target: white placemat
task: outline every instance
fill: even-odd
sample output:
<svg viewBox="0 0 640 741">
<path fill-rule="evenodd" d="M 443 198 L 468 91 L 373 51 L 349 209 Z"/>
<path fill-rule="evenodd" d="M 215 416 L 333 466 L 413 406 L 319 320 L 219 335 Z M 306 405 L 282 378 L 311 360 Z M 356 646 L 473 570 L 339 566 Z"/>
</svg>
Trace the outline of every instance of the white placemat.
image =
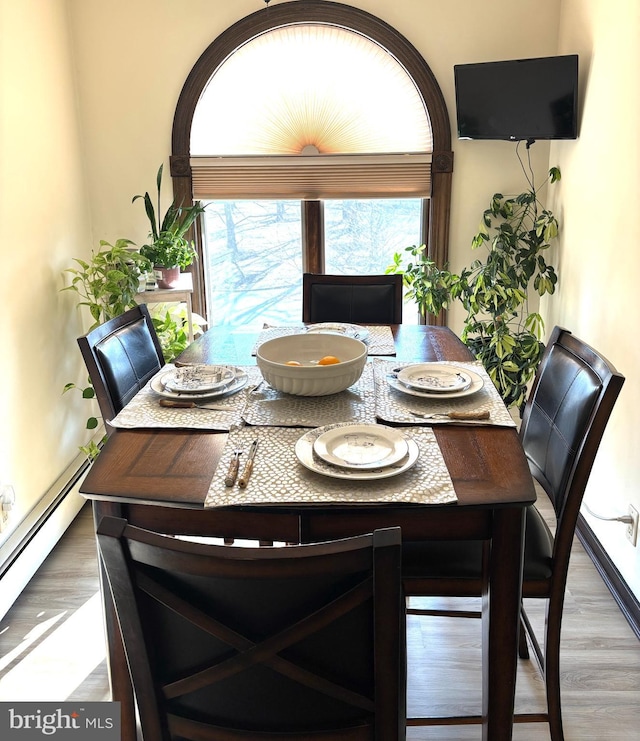
<svg viewBox="0 0 640 741">
<path fill-rule="evenodd" d="M 376 415 L 379 420 L 398 424 L 421 425 L 447 424 L 488 425 L 516 427 L 515 423 L 493 383 L 481 363 L 477 361 L 468 363 L 452 362 L 447 364 L 471 370 L 483 379 L 483 388 L 471 395 L 445 399 L 418 397 L 392 388 L 386 379 L 390 375 L 396 375 L 401 369 L 409 364 L 396 361 L 374 358 L 373 363 L 376 405 Z M 411 411 L 427 414 L 454 412 L 489 411 L 489 419 L 479 420 L 459 420 L 443 418 L 421 419 L 411 414 Z"/>
<path fill-rule="evenodd" d="M 265 384 L 261 385 L 250 397 L 243 413 L 243 419 L 249 424 L 259 426 L 316 427 L 340 421 L 363 424 L 376 422 L 376 412 L 375 389 L 372 366 L 370 362 L 365 365 L 362 375 L 358 381 L 348 389 L 339 393 L 321 397 L 307 397 L 285 394 Z"/>
<path fill-rule="evenodd" d="M 242 424 L 242 413 L 253 390 L 262 380 L 262 376 L 257 366 L 243 366 L 242 368 L 248 375 L 247 385 L 234 394 L 227 396 L 220 396 L 197 400 L 203 403 L 210 403 L 224 408 L 220 410 L 212 410 L 197 408 L 169 408 L 160 405 L 161 396 L 154 392 L 149 381 L 111 422 L 112 426 L 125 429 L 148 428 L 198 429 L 208 430 L 228 431 L 232 426 Z M 171 364 L 166 364 L 156 376 L 165 373 L 175 367 Z M 182 396 L 188 400 L 188 396 Z"/>
<path fill-rule="evenodd" d="M 395 345 L 392 332 L 389 326 L 381 325 L 367 325 L 365 328 L 370 332 L 369 336 L 366 341 L 369 355 L 395 355 Z M 305 331 L 304 325 L 297 325 L 293 326 L 286 326 L 280 327 L 266 326 L 262 329 L 251 353 L 255 356 L 258 346 L 268 340 L 283 336 L 301 333 Z"/>
<path fill-rule="evenodd" d="M 221 459 L 212 480 L 204 507 L 220 507 L 236 505 L 337 504 L 343 503 L 356 504 L 410 503 L 419 504 L 453 504 L 457 499 L 450 476 L 432 429 L 425 427 L 406 428 L 402 431 L 417 443 L 420 453 L 416 464 L 408 470 L 394 477 L 377 480 L 358 481 L 335 479 L 307 469 L 298 460 L 295 453 L 295 444 L 299 437 L 310 432 L 302 428 L 243 427 L 231 431 Z M 237 483 L 231 487 L 226 487 L 224 481 L 230 460 L 236 450 L 248 451 L 253 440 L 259 441 L 253 471 L 246 488 L 240 488 Z M 243 468 L 243 455 L 240 459 L 240 472 Z"/>
</svg>

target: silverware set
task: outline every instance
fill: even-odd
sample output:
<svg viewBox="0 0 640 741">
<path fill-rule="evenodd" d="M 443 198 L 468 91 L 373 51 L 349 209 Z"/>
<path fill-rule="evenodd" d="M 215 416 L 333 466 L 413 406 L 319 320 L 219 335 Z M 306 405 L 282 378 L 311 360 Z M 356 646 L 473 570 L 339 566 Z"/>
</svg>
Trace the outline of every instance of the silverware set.
<svg viewBox="0 0 640 741">
<path fill-rule="evenodd" d="M 230 462 L 225 479 L 225 486 L 230 487 L 234 486 L 237 478 L 239 488 L 246 488 L 248 482 L 253 470 L 254 460 L 258 444 L 257 438 L 251 444 L 242 473 L 238 479 L 238 475 L 240 464 L 240 456 L 243 455 L 244 451 L 236 449 Z"/>
</svg>

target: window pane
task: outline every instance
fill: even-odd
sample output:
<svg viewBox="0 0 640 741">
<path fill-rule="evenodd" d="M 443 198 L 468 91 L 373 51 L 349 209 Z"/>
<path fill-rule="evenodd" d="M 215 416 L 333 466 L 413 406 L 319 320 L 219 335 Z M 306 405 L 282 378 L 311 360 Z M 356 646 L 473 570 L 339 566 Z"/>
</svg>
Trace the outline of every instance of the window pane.
<svg viewBox="0 0 640 741">
<path fill-rule="evenodd" d="M 420 243 L 421 225 L 421 199 L 373 199 L 369 200 L 325 200 L 325 272 L 329 274 L 382 274 L 392 262 L 393 254 L 408 246 Z"/>
<path fill-rule="evenodd" d="M 302 291 L 301 210 L 299 201 L 243 201 L 211 201 L 205 211 L 205 235 L 206 285 L 210 325 L 225 325 L 261 328 L 263 323 L 284 324 L 302 320 Z"/>
</svg>

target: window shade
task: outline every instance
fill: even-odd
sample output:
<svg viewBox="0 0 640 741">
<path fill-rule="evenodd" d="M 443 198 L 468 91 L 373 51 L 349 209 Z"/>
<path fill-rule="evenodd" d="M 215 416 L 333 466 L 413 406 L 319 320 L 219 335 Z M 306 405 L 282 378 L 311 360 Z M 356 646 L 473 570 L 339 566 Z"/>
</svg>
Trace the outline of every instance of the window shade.
<svg viewBox="0 0 640 741">
<path fill-rule="evenodd" d="M 417 154 L 280 156 L 254 157 L 191 157 L 194 199 L 270 199 L 274 198 L 317 199 L 338 198 L 429 197 L 431 193 L 431 153 Z"/>
</svg>

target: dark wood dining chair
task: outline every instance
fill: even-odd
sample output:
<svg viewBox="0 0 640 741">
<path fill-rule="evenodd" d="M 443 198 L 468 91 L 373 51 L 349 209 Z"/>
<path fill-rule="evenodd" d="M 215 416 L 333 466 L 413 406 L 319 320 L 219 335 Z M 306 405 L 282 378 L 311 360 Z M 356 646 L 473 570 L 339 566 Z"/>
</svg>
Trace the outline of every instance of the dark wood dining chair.
<svg viewBox="0 0 640 741">
<path fill-rule="evenodd" d="M 555 327 L 543 356 L 524 410 L 520 435 L 531 472 L 549 497 L 555 511 L 556 525 L 554 535 L 535 506 L 526 510 L 523 585 L 523 598 L 539 598 L 547 601 L 543 652 L 522 604 L 519 657 L 529 658 L 527 637 L 530 641 L 545 682 L 547 705 L 547 713 L 515 715 L 516 722 L 547 721 L 552 741 L 563 741 L 560 684 L 560 637 L 566 581 L 575 528 L 583 496 L 602 436 L 625 378 L 600 354 L 566 330 Z M 486 582 L 487 542 L 459 541 L 455 542 L 412 542 L 403 544 L 403 583 L 407 596 L 481 597 Z M 410 607 L 407 613 L 458 616 L 462 613 L 451 610 L 430 610 Z M 408 722 L 417 725 L 439 725 L 443 719 L 420 718 Z M 480 717 L 449 719 L 463 722 L 480 722 Z"/>
<path fill-rule="evenodd" d="M 111 432 L 112 428 L 109 423 L 133 397 L 165 364 L 161 346 L 146 305 L 141 304 L 102 324 L 77 340 L 94 389 L 107 432 Z"/>
<path fill-rule="evenodd" d="M 399 527 L 338 541 L 278 548 L 249 548 L 188 542 L 131 526 L 124 519 L 104 517 L 97 527 L 98 545 L 118 619 L 144 740 L 239 741 L 398 741 L 405 738 L 405 660 L 404 605 L 400 576 L 401 536 Z"/>
<path fill-rule="evenodd" d="M 331 275 L 303 273 L 303 322 L 308 323 L 331 322 L 343 322 L 374 325 L 397 324 L 402 323 L 402 275 Z"/>
</svg>

